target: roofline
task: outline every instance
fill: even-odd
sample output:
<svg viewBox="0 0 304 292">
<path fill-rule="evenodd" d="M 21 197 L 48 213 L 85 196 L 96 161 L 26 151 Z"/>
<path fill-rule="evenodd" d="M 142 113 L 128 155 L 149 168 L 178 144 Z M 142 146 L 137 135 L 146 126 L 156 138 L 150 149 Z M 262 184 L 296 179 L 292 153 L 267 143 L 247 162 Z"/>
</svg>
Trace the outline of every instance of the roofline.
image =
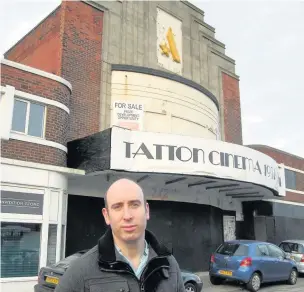
<svg viewBox="0 0 304 292">
<path fill-rule="evenodd" d="M 204 17 L 205 14 L 204 11 L 189 1 L 185 0 L 181 0 L 181 2 L 189 7 L 195 11 L 199 13 Z M 212 28 L 214 29 L 213 26 Z"/>
<path fill-rule="evenodd" d="M 304 158 L 296 155 L 294 154 L 289 153 L 280 149 L 272 147 L 267 145 L 257 144 L 251 144 L 247 145 L 243 145 L 250 148 L 259 147 L 265 148 L 268 149 L 274 150 L 283 154 L 294 157 L 301 160 L 304 160 Z"/>
<path fill-rule="evenodd" d="M 7 58 L 7 54 L 12 50 L 22 41 L 32 32 L 41 24 L 50 16 L 58 9 L 61 7 L 61 4 L 58 6 L 44 18 L 33 28 L 20 39 L 12 46 L 3 54 L 5 58 Z"/>
</svg>

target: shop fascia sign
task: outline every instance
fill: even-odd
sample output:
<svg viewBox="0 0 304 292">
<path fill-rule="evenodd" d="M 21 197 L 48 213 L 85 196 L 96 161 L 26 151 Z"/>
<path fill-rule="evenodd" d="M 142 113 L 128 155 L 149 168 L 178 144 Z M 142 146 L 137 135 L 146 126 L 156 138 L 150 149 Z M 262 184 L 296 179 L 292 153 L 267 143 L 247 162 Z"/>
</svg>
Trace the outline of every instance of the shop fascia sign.
<svg viewBox="0 0 304 292">
<path fill-rule="evenodd" d="M 238 180 L 260 184 L 279 191 L 280 172 L 277 164 L 271 157 L 250 148 L 234 144 L 213 140 L 208 140 L 200 138 L 166 134 L 146 132 L 134 132 L 118 128 L 112 128 L 111 169 L 124 169 L 128 171 L 149 172 L 178 173 L 176 174 L 205 175 Z"/>
</svg>

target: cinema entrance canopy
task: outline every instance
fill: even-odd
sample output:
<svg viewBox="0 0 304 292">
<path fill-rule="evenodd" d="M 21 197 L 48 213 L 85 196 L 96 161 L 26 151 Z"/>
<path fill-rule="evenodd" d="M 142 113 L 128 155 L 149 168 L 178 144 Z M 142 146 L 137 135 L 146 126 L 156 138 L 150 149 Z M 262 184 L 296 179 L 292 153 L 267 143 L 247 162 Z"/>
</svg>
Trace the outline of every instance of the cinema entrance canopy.
<svg viewBox="0 0 304 292">
<path fill-rule="evenodd" d="M 279 183 L 284 181 L 281 168 L 271 157 L 247 147 L 215 140 L 208 140 L 201 138 L 159 133 L 133 131 L 117 127 L 113 127 L 87 137 L 68 143 L 68 167 L 86 170 L 86 176 L 69 180 L 69 193 L 88 196 L 103 196 L 105 189 L 115 180 L 122 177 L 129 177 L 137 181 L 145 190 L 147 198 L 158 200 L 170 200 L 184 202 L 192 202 L 204 204 L 208 195 L 209 202 L 213 198 L 226 198 L 228 202 L 234 199 L 241 200 L 259 200 L 276 196 L 284 196 L 283 187 Z"/>
</svg>

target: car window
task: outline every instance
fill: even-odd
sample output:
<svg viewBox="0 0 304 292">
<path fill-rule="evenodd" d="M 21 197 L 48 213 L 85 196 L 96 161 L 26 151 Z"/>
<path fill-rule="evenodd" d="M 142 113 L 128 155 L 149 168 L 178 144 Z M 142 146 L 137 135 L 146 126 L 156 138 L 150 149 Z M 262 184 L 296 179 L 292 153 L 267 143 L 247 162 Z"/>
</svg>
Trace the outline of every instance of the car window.
<svg viewBox="0 0 304 292">
<path fill-rule="evenodd" d="M 267 244 L 267 249 L 268 247 L 270 257 L 279 258 L 284 258 L 284 253 L 279 247 L 269 244 L 268 246 Z"/>
<path fill-rule="evenodd" d="M 241 244 L 234 253 L 233 255 L 236 256 L 247 256 L 249 251 L 249 247 L 246 245 Z"/>
<path fill-rule="evenodd" d="M 225 243 L 221 245 L 216 252 L 216 253 L 224 255 L 228 255 L 233 256 L 231 255 L 240 256 L 247 256 L 248 254 L 249 249 L 247 245 L 232 243 Z"/>
<path fill-rule="evenodd" d="M 280 244 L 280 248 L 282 248 L 285 252 L 292 253 L 290 252 L 300 253 L 304 253 L 304 249 L 302 245 L 297 243 L 289 242 L 284 242 Z"/>
<path fill-rule="evenodd" d="M 293 252 L 300 253 L 300 245 L 296 243 L 292 243 L 291 246 L 291 251 Z"/>
<path fill-rule="evenodd" d="M 291 251 L 291 247 L 289 243 L 283 242 L 285 243 L 282 243 L 278 246 L 286 252 L 290 253 Z"/>
<path fill-rule="evenodd" d="M 256 249 L 256 256 L 269 256 L 269 252 L 266 245 L 262 244 L 259 244 Z"/>
</svg>

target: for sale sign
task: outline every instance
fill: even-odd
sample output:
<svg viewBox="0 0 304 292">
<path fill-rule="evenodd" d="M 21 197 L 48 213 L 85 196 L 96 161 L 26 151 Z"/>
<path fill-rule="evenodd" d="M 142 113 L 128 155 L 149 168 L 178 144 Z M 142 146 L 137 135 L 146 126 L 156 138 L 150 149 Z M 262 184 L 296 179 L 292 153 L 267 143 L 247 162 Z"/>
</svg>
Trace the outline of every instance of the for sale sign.
<svg viewBox="0 0 304 292">
<path fill-rule="evenodd" d="M 114 101 L 113 104 L 113 108 L 112 125 L 114 125 L 132 130 L 142 130 L 143 126 L 143 122 L 144 108 L 143 104 L 134 102 L 120 101 Z"/>
</svg>

